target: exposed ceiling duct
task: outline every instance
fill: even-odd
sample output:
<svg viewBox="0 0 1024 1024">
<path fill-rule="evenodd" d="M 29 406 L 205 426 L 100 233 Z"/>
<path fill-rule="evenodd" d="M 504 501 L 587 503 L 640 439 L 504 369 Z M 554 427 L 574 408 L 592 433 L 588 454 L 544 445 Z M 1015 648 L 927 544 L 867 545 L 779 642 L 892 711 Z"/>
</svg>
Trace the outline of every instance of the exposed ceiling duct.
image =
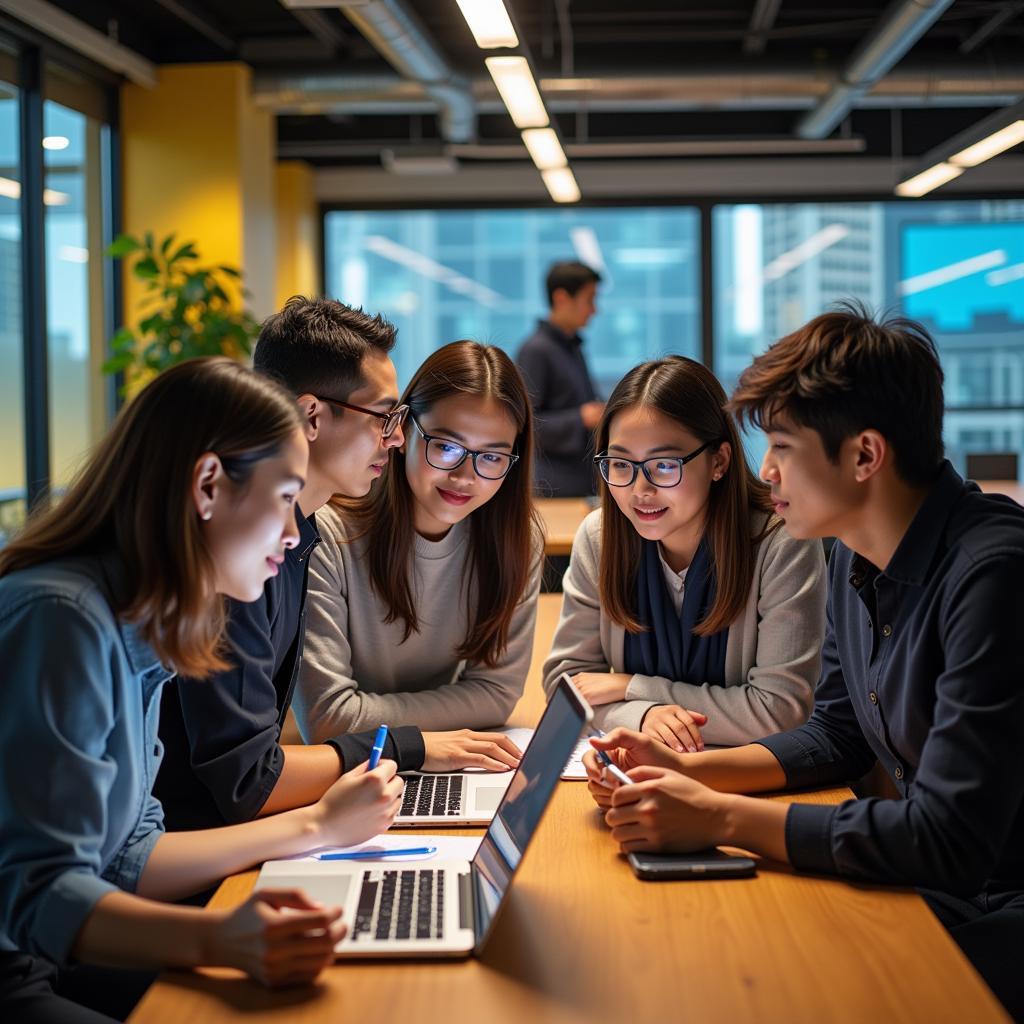
<svg viewBox="0 0 1024 1024">
<path fill-rule="evenodd" d="M 552 112 L 676 111 L 695 110 L 808 109 L 823 99 L 830 90 L 829 80 L 817 71 L 765 71 L 753 73 L 739 68 L 724 67 L 715 73 L 696 72 L 688 74 L 636 77 L 617 74 L 591 78 L 546 78 L 539 82 L 547 105 Z M 429 113 L 438 111 L 439 103 L 422 85 L 393 74 L 366 75 L 261 73 L 254 77 L 253 92 L 257 104 L 280 113 Z M 868 91 L 861 92 L 853 99 L 856 107 L 997 106 L 1009 103 L 1024 93 L 1024 68 L 997 70 L 979 66 L 971 69 L 936 67 L 923 71 L 903 68 L 892 72 Z M 505 109 L 489 77 L 480 77 L 467 87 L 472 108 L 479 113 L 498 113 Z"/>
<path fill-rule="evenodd" d="M 476 137 L 476 108 L 468 82 L 456 74 L 415 14 L 403 0 L 339 0 L 335 4 L 369 42 L 403 77 L 419 83 L 438 106 L 442 136 L 450 142 L 470 142 Z"/>
<path fill-rule="evenodd" d="M 796 134 L 805 139 L 820 139 L 830 134 L 856 104 L 857 100 L 893 67 L 935 22 L 951 4 L 953 0 L 895 0 L 883 14 L 875 27 L 858 46 L 826 97 L 797 123 Z"/>
<path fill-rule="evenodd" d="M 659 159 L 672 157 L 717 156 L 857 154 L 865 151 L 865 140 L 860 137 L 819 140 L 803 140 L 786 137 L 711 139 L 643 139 L 639 140 L 565 143 L 565 154 L 572 159 Z M 369 158 L 387 151 L 391 160 L 402 157 L 408 160 L 420 159 L 424 168 L 428 161 L 479 160 L 510 162 L 526 162 L 530 157 L 521 144 L 449 144 L 440 152 L 424 153 L 423 144 L 396 145 L 392 142 L 359 140 L 285 140 L 278 143 L 278 155 L 285 159 Z"/>
</svg>

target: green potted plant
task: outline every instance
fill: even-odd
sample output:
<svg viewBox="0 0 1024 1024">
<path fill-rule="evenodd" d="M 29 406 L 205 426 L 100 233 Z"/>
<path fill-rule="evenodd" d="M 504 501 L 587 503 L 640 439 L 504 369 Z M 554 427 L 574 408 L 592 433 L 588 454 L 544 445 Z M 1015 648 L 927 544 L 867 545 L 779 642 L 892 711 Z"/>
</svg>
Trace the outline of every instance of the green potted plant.
<svg viewBox="0 0 1024 1024">
<path fill-rule="evenodd" d="M 123 233 L 108 247 L 107 254 L 113 258 L 134 259 L 130 272 L 146 287 L 135 326 L 122 326 L 110 340 L 111 356 L 102 366 L 105 373 L 126 372 L 126 392 L 135 392 L 158 373 L 177 363 L 197 356 L 226 355 L 242 360 L 249 355 L 260 326 L 242 305 L 248 296 L 239 269 L 225 265 L 202 266 L 193 241 L 175 245 L 174 233 L 157 243 L 150 231 L 141 240 Z"/>
</svg>

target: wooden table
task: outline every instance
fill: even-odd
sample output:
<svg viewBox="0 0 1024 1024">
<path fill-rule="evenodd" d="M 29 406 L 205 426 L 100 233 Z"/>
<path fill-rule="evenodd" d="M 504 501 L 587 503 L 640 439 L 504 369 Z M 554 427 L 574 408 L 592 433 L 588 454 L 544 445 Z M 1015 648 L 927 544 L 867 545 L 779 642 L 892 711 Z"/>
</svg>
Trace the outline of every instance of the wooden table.
<svg viewBox="0 0 1024 1024">
<path fill-rule="evenodd" d="M 129 1019 L 135 1024 L 205 1024 L 222 1021 L 301 1022 L 438 1022 L 442 1024 L 593 1024 L 597 1022 L 746 1021 L 770 1022 L 873 1021 L 1007 1021 L 1005 1013 L 920 898 L 914 892 L 798 875 L 781 866 L 762 864 L 757 878 L 725 881 L 647 883 L 638 881 L 615 849 L 582 782 L 561 782 L 518 874 L 484 958 L 459 962 L 348 963 L 328 969 L 313 988 L 269 992 L 227 969 L 164 973 Z M 557 619 L 560 595 L 542 595 L 537 639 L 527 692 L 516 711 L 517 722 L 534 723 L 543 703 L 538 673 Z M 213 904 L 230 907 L 245 899 L 257 878 L 254 870 L 226 880 Z M 852 794 L 837 790 L 772 798 L 835 804 Z"/>
<path fill-rule="evenodd" d="M 1015 480 L 981 480 L 976 482 L 983 492 L 1008 495 L 1020 504 L 1024 505 L 1024 485 Z"/>
<path fill-rule="evenodd" d="M 566 556 L 570 554 L 573 540 L 582 521 L 595 506 L 583 498 L 535 498 L 535 504 L 545 524 L 545 554 L 549 556 Z"/>
</svg>

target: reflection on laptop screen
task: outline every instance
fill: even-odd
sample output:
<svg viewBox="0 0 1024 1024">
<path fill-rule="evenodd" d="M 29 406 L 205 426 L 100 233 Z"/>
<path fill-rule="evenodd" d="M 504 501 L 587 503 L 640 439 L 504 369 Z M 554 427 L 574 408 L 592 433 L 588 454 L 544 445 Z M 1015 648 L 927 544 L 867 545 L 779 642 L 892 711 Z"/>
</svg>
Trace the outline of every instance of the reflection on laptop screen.
<svg viewBox="0 0 1024 1024">
<path fill-rule="evenodd" d="M 557 784 L 563 767 L 575 747 L 585 722 L 584 711 L 585 705 L 574 700 L 567 686 L 560 684 L 556 689 L 473 861 L 477 884 L 478 910 L 478 947 L 485 936 L 500 902 Z"/>
</svg>

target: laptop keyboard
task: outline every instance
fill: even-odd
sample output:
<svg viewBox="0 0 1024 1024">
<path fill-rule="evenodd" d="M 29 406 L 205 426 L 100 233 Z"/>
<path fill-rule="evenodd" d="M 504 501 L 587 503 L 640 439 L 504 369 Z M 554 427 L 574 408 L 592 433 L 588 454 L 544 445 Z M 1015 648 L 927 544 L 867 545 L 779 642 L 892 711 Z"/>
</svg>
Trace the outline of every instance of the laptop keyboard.
<svg viewBox="0 0 1024 1024">
<path fill-rule="evenodd" d="M 457 775 L 421 775 L 406 777 L 404 795 L 400 814 L 407 816 L 457 816 L 462 814 L 462 797 L 464 777 Z"/>
<path fill-rule="evenodd" d="M 384 940 L 393 939 L 441 939 L 444 935 L 444 871 L 428 869 L 404 870 L 372 869 L 364 872 L 351 940 L 355 942 L 364 939 Z"/>
</svg>

